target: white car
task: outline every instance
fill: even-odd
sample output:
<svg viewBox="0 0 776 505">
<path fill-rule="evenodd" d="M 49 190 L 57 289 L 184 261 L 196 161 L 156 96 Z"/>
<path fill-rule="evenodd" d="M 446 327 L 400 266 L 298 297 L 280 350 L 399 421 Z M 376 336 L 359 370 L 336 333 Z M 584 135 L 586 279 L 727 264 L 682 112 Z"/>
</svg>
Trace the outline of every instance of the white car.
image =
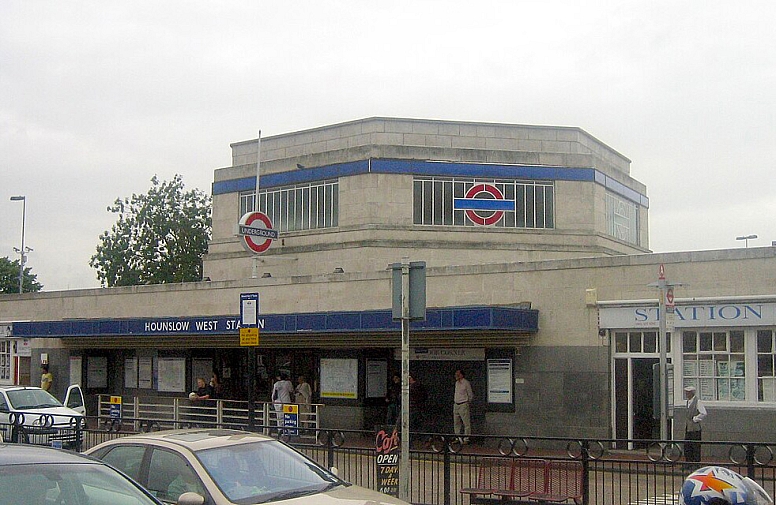
<svg viewBox="0 0 776 505">
<path fill-rule="evenodd" d="M 162 431 L 123 437 L 105 442 L 86 452 L 120 470 L 142 485 L 158 499 L 166 503 L 182 503 L 200 505 L 232 505 L 279 504 L 298 505 L 410 505 L 404 501 L 346 482 L 296 450 L 277 440 L 264 435 L 242 431 L 219 429 L 191 429 Z"/>
<path fill-rule="evenodd" d="M 77 449 L 84 433 L 79 429 L 85 427 L 86 414 L 83 393 L 79 385 L 69 386 L 65 400 L 65 405 L 52 395 L 39 387 L 23 386 L 0 386 L 0 432 L 4 441 L 59 446 L 64 448 Z"/>
</svg>

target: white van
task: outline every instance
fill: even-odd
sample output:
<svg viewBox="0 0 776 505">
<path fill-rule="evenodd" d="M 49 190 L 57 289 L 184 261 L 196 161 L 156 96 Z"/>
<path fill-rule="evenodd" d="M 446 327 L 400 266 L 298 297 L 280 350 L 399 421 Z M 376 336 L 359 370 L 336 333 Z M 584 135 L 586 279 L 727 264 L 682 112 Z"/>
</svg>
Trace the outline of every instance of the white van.
<svg viewBox="0 0 776 505">
<path fill-rule="evenodd" d="M 85 427 L 86 410 L 83 393 L 79 385 L 72 385 L 68 389 L 64 404 L 48 392 L 38 387 L 26 386 L 0 386 L 0 433 L 6 442 L 13 442 L 17 441 L 39 445 L 51 445 L 74 449 L 78 448 L 83 436 L 81 429 Z M 80 433 L 80 439 L 76 437 Z"/>
</svg>

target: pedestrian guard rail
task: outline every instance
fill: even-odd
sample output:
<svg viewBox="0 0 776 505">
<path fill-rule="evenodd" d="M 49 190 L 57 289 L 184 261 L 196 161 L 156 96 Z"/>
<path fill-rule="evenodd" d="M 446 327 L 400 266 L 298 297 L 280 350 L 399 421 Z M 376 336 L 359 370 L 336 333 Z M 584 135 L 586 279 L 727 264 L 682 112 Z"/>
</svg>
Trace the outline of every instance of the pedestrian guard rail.
<svg viewBox="0 0 776 505">
<path fill-rule="evenodd" d="M 468 505 L 485 499 L 513 505 L 521 503 L 562 503 L 588 505 L 638 505 L 679 504 L 678 493 L 686 477 L 697 468 L 708 465 L 723 466 L 755 480 L 772 496 L 776 495 L 776 463 L 773 456 L 776 442 L 718 441 L 701 441 L 704 457 L 698 464 L 684 461 L 682 442 L 676 441 L 632 440 L 506 436 L 473 436 L 470 444 L 453 434 L 413 433 L 409 458 L 409 501 L 414 504 L 435 505 Z M 272 423 L 256 423 L 252 430 L 276 436 L 325 467 L 337 467 L 340 477 L 355 484 L 374 489 L 379 489 L 377 464 L 376 433 L 371 431 L 316 428 L 290 429 Z M 85 450 L 107 440 L 139 432 L 168 428 L 203 427 L 240 427 L 236 425 L 212 423 L 209 418 L 176 420 L 158 414 L 151 418 L 122 417 L 121 424 L 113 424 L 109 415 L 90 418 L 66 429 L 74 434 L 80 450 Z M 477 496 L 461 491 L 484 486 L 479 469 L 495 458 L 510 470 L 497 486 L 502 496 Z M 7 442 L 6 433 L 12 433 L 11 442 L 58 445 L 55 439 L 36 438 L 17 418 L 14 423 L 0 424 L 0 429 Z M 520 486 L 514 479 L 526 478 L 530 482 L 528 461 L 536 461 L 537 467 L 530 495 L 519 497 Z M 556 471 L 562 486 L 572 490 L 554 494 L 550 483 L 554 469 L 565 469 Z M 277 420 L 263 409 L 261 419 Z M 641 449 L 618 450 L 622 447 L 641 446 Z M 222 413 L 222 421 L 230 417 Z"/>
<path fill-rule="evenodd" d="M 119 397 L 107 395 L 98 395 L 98 424 L 108 430 L 116 430 L 147 431 L 147 427 L 154 430 L 173 427 L 184 428 L 204 426 L 215 426 L 239 429 L 247 429 L 257 426 L 266 426 L 266 432 L 272 427 L 285 425 L 283 412 L 275 408 L 278 404 L 267 402 L 254 402 L 252 412 L 248 401 L 220 399 L 212 400 L 191 400 L 187 398 L 169 397 L 154 397 L 150 398 L 132 397 Z M 296 406 L 296 422 L 299 429 L 308 430 L 318 429 L 322 404 L 285 404 L 289 406 Z M 116 402 L 117 397 L 122 401 Z"/>
</svg>

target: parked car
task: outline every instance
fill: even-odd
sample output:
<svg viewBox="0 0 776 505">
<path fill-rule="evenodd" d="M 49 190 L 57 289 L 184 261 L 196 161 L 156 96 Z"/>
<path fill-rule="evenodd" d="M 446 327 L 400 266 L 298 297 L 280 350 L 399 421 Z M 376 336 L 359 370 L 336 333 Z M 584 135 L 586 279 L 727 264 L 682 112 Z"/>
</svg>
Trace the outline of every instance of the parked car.
<svg viewBox="0 0 776 505">
<path fill-rule="evenodd" d="M 0 444 L 0 500 L 5 505 L 59 504 L 76 505 L 160 505 L 159 501 L 136 483 L 101 461 L 68 451 L 53 448 L 19 444 Z"/>
<path fill-rule="evenodd" d="M 48 392 L 38 387 L 22 386 L 0 386 L 0 433 L 6 442 L 20 442 L 38 445 L 60 445 L 65 448 L 78 449 L 84 432 L 76 428 L 83 427 L 86 414 L 83 394 L 79 385 L 73 385 L 68 388 L 65 405 Z"/>
<path fill-rule="evenodd" d="M 250 505 L 262 503 L 284 504 L 373 505 L 409 505 L 404 501 L 364 488 L 350 484 L 291 447 L 271 437 L 243 431 L 219 429 L 190 429 L 154 432 L 123 437 L 102 443 L 86 452 L 119 469 L 140 483 L 160 500 L 172 503 L 184 492 L 194 493 L 200 497 L 200 504 L 213 505 Z"/>
</svg>

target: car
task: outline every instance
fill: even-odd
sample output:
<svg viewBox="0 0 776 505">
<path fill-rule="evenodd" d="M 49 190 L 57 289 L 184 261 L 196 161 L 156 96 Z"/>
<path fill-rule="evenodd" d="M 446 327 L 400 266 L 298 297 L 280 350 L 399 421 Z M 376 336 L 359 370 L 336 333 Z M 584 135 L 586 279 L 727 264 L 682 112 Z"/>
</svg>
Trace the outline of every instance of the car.
<svg viewBox="0 0 776 505">
<path fill-rule="evenodd" d="M 86 452 L 119 469 L 138 482 L 163 502 L 173 503 L 184 492 L 198 494 L 200 505 L 250 505 L 262 503 L 303 505 L 325 503 L 329 505 L 410 505 L 396 498 L 348 483 L 291 447 L 280 441 L 265 435 L 237 430 L 204 428 L 200 429 L 170 430 L 127 436 L 104 442 Z"/>
<path fill-rule="evenodd" d="M 76 428 L 84 427 L 86 414 L 83 393 L 79 385 L 72 385 L 68 389 L 64 405 L 54 396 L 42 388 L 29 386 L 0 386 L 0 434 L 6 442 L 20 442 L 41 445 L 57 445 L 65 448 L 78 449 L 84 433 Z"/>
<path fill-rule="evenodd" d="M 96 459 L 72 452 L 55 448 L 21 444 L 0 444 L 0 499 L 4 505 L 58 504 L 77 505 L 161 505 L 159 501 L 136 483 L 108 465 Z"/>
</svg>

